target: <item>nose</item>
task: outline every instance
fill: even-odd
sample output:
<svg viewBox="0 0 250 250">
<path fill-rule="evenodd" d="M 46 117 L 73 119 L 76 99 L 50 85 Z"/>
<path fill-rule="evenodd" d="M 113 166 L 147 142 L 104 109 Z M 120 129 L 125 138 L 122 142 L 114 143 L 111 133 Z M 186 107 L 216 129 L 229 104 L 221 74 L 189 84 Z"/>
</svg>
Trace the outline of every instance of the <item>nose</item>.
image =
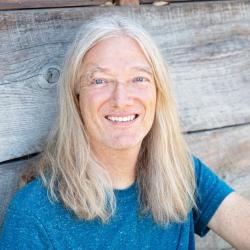
<svg viewBox="0 0 250 250">
<path fill-rule="evenodd" d="M 132 105 L 133 101 L 133 99 L 125 82 L 117 81 L 114 88 L 112 95 L 112 99 L 113 103 L 114 106 L 120 108 L 125 106 L 129 106 Z"/>
</svg>

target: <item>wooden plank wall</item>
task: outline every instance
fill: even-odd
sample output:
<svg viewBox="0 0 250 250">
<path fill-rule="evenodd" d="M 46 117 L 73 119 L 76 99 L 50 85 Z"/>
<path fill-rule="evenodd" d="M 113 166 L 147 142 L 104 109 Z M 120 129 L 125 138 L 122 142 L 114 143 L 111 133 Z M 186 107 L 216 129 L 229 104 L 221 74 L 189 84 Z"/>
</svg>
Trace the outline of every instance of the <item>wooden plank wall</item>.
<svg viewBox="0 0 250 250">
<path fill-rule="evenodd" d="M 250 73 L 250 1 L 241 0 L 237 1 L 215 1 L 171 3 L 161 7 L 148 5 L 129 7 L 96 7 L 52 8 L 0 11 L 0 158 L 0 224 L 3 218 L 7 204 L 17 187 L 18 179 L 24 169 L 30 165 L 31 160 L 27 160 L 24 156 L 36 154 L 42 150 L 48 132 L 56 117 L 56 87 L 66 49 L 71 42 L 77 30 L 83 21 L 95 15 L 112 14 L 128 15 L 143 22 L 144 26 L 148 29 L 161 49 L 168 63 L 183 125 L 183 131 L 193 153 L 202 158 L 205 162 L 244 196 L 250 198 Z M 230 249 L 229 245 L 210 233 L 202 243 L 197 239 L 199 249 Z"/>
<path fill-rule="evenodd" d="M 125 5 L 146 4 L 150 4 L 154 3 L 157 5 L 162 5 L 170 3 L 183 1 L 181 2 L 190 1 L 188 0 L 155 0 L 157 1 L 151 0 L 70 0 L 72 1 L 64 0 L 0 0 L 0 10 L 28 9 L 41 8 L 46 8 L 73 7 L 78 7 L 83 6 L 81 7 L 90 6 L 100 6 L 121 5 Z"/>
</svg>

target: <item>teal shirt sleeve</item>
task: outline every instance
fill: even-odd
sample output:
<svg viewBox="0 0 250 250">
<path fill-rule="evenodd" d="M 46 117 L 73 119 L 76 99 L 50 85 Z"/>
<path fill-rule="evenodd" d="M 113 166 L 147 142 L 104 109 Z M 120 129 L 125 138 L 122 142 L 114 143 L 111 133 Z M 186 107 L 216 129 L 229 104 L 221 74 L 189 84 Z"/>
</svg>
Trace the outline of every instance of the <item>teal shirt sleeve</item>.
<svg viewBox="0 0 250 250">
<path fill-rule="evenodd" d="M 234 191 L 231 187 L 216 175 L 212 170 L 196 157 L 193 157 L 195 169 L 196 181 L 197 188 L 196 189 L 196 202 L 198 209 L 193 209 L 194 227 L 195 233 L 201 236 L 206 235 L 209 230 L 207 225 L 219 206 L 226 197 L 229 194 Z"/>
<path fill-rule="evenodd" d="M 44 228 L 37 218 L 28 211 L 24 211 L 23 209 L 18 208 L 14 198 L 7 212 L 2 230 L 0 233 L 0 250 L 25 250 L 29 249 L 34 250 L 32 249 L 40 250 L 44 249 L 48 250 L 53 249 L 52 245 Z"/>
</svg>

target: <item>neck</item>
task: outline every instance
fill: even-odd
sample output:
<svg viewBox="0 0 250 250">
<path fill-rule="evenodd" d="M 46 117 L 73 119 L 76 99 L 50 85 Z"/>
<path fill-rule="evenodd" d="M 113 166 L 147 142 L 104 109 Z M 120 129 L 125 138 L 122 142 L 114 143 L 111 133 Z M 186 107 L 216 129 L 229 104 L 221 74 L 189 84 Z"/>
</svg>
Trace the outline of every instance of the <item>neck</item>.
<svg viewBox="0 0 250 250">
<path fill-rule="evenodd" d="M 136 164 L 138 155 L 139 153 L 140 145 L 130 149 L 114 149 L 98 146 L 92 147 L 93 152 L 102 165 L 107 171 L 112 181 L 113 189 L 123 189 L 129 186 L 134 183 L 135 179 L 136 171 Z"/>
</svg>

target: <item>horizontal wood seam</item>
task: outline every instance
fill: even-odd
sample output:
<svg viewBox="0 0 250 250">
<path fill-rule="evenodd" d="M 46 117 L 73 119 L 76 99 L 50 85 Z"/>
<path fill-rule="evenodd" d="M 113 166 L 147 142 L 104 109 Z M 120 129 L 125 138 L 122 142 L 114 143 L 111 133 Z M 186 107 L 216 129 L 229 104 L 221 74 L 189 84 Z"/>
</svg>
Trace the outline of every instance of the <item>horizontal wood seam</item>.
<svg viewBox="0 0 250 250">
<path fill-rule="evenodd" d="M 250 125 L 250 122 L 245 123 L 237 124 L 225 126 L 212 128 L 210 129 L 204 129 L 192 131 L 188 131 L 183 134 L 190 134 L 201 133 L 210 131 L 214 131 L 222 129 L 237 127 L 241 127 L 243 126 Z M 40 154 L 42 152 L 37 152 L 30 154 L 26 155 L 16 158 L 15 158 L 1 162 L 0 161 L 0 166 L 4 164 L 6 164 L 16 162 L 22 160 L 28 160 L 33 158 Z"/>
<path fill-rule="evenodd" d="M 0 162 L 0 168 L 1 166 L 2 165 L 12 163 L 25 160 L 29 160 L 36 157 L 37 156 L 42 152 L 36 152 L 31 154 L 30 154 L 19 157 L 4 161 Z"/>
<path fill-rule="evenodd" d="M 240 127 L 250 125 L 250 122 L 245 122 L 247 123 L 241 123 L 237 124 L 229 125 L 218 127 L 211 128 L 207 129 L 194 130 L 186 131 L 185 134 L 190 134 L 201 133 L 210 131 L 214 131 L 227 128 Z"/>
</svg>

